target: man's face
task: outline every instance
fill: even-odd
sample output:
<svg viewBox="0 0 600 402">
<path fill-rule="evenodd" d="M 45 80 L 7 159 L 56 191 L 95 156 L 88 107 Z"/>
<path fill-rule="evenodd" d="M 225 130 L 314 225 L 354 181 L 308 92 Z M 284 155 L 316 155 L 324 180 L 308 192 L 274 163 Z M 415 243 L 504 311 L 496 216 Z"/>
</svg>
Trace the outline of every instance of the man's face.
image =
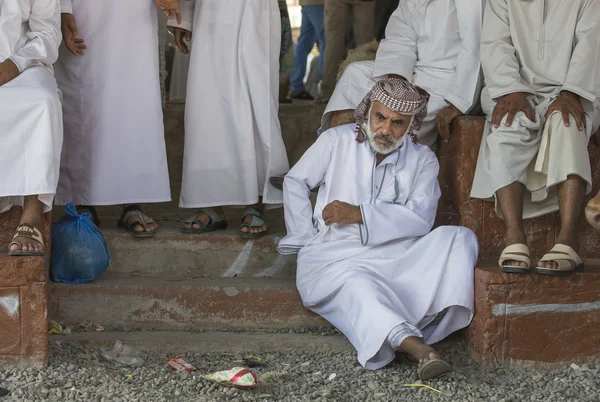
<svg viewBox="0 0 600 402">
<path fill-rule="evenodd" d="M 401 147 L 412 120 L 412 116 L 393 112 L 387 108 L 380 102 L 374 101 L 371 107 L 366 135 L 372 148 L 378 153 L 385 155 L 389 154 Z"/>
</svg>

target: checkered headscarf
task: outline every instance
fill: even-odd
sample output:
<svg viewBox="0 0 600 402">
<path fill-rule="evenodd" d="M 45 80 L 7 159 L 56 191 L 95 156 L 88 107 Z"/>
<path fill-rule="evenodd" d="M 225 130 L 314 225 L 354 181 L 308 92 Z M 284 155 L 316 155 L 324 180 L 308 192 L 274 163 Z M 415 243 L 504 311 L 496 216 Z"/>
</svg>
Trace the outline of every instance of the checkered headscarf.
<svg viewBox="0 0 600 402">
<path fill-rule="evenodd" d="M 355 111 L 355 118 L 357 125 L 358 134 L 356 140 L 361 143 L 366 140 L 366 135 L 363 128 L 364 124 L 368 123 L 370 109 L 373 101 L 378 101 L 393 112 L 413 116 L 412 122 L 407 132 L 413 139 L 416 142 L 414 131 L 419 129 L 423 120 L 427 114 L 427 105 L 430 97 L 429 93 L 419 87 L 414 86 L 405 80 L 394 78 L 379 80 L 358 106 Z"/>
</svg>

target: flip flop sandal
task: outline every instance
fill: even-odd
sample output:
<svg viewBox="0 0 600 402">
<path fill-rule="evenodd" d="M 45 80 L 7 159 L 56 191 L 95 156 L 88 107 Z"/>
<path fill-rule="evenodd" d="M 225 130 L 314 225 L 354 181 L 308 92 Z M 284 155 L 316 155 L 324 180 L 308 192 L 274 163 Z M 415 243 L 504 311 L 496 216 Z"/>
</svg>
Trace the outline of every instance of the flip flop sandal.
<svg viewBox="0 0 600 402">
<path fill-rule="evenodd" d="M 131 205 L 123 210 L 123 212 L 117 223 L 119 227 L 124 228 L 128 232 L 134 236 L 140 238 L 144 238 L 153 237 L 157 233 L 157 229 L 150 231 L 146 231 L 144 230 L 140 232 L 134 231 L 138 227 L 142 227 L 142 230 L 145 226 L 156 222 L 151 218 L 142 212 L 139 206 L 135 205 Z M 138 217 L 139 221 L 134 222 L 130 224 L 129 219 L 134 216 Z"/>
<path fill-rule="evenodd" d="M 22 245 L 22 244 L 14 240 L 19 237 L 31 239 L 39 243 L 44 246 L 43 238 L 41 233 L 34 225 L 26 223 L 22 223 L 17 229 L 12 241 L 9 245 L 9 252 L 8 255 L 11 256 L 44 256 L 44 249 L 40 252 L 30 251 L 22 251 Z M 10 249 L 14 245 L 18 245 L 21 249 L 12 251 Z"/>
<path fill-rule="evenodd" d="M 267 234 L 268 230 L 263 232 L 255 233 L 245 233 L 240 230 L 245 227 L 249 229 L 261 227 L 267 223 L 263 214 L 259 211 L 253 208 L 250 208 L 245 211 L 242 221 L 241 225 L 239 227 L 239 233 L 241 237 L 249 239 L 253 239 L 262 237 Z M 252 215 L 252 220 L 250 224 L 243 222 L 243 221 L 248 215 Z"/>
<path fill-rule="evenodd" d="M 270 184 L 277 189 L 283 191 L 283 187 L 284 177 L 274 176 L 269 179 Z M 317 187 L 310 190 L 310 191 L 314 193 L 318 193 L 318 188 L 320 187 Z"/>
<path fill-rule="evenodd" d="M 417 376 L 421 381 L 425 381 L 433 379 L 448 373 L 452 371 L 452 367 L 448 363 L 441 359 L 430 359 L 421 366 L 417 371 Z"/>
<path fill-rule="evenodd" d="M 583 262 L 575 250 L 569 246 L 562 244 L 556 244 L 549 253 L 543 256 L 539 262 L 555 262 L 558 264 L 558 268 L 554 269 L 555 268 L 540 267 L 539 265 L 535 268 L 535 272 L 541 274 L 557 276 L 567 276 L 577 272 L 584 272 L 584 264 Z"/>
<path fill-rule="evenodd" d="M 87 206 L 79 205 L 81 206 L 76 206 L 76 210 L 79 215 L 84 214 L 82 213 L 86 212 L 90 213 L 91 217 L 93 223 L 98 227 L 100 226 L 100 221 L 96 210 L 95 207 L 91 206 Z"/>
<path fill-rule="evenodd" d="M 504 249 L 498 263 L 501 271 L 507 273 L 527 274 L 531 272 L 531 266 L 530 251 L 528 246 L 524 244 L 515 244 L 509 246 Z M 509 265 L 502 265 L 507 261 L 516 261 L 523 262 L 527 265 L 527 269 L 521 266 Z"/>
<path fill-rule="evenodd" d="M 209 208 L 204 208 L 196 211 L 194 215 L 188 219 L 183 222 L 185 223 L 189 223 L 190 227 L 188 228 L 184 227 L 181 229 L 183 233 L 190 234 L 197 234 L 210 232 L 215 231 L 223 230 L 227 229 L 228 224 L 226 220 L 222 220 L 219 216 L 213 209 Z M 198 219 L 198 217 L 201 213 L 205 213 L 209 216 L 210 220 L 208 225 Z M 200 228 L 194 228 L 192 224 L 197 224 Z"/>
</svg>

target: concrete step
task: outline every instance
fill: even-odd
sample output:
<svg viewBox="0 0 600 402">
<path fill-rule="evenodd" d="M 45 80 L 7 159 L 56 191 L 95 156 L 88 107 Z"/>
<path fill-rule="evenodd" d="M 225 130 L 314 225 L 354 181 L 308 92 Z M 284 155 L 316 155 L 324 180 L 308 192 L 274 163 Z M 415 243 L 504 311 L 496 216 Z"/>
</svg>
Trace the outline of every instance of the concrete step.
<svg viewBox="0 0 600 402">
<path fill-rule="evenodd" d="M 54 335 L 50 337 L 50 342 L 77 343 L 99 347 L 112 347 L 117 339 L 130 346 L 146 352 L 162 353 L 176 355 L 188 353 L 209 351 L 219 353 L 243 354 L 241 353 L 257 354 L 267 351 L 299 350 L 331 352 L 337 353 L 353 350 L 352 346 L 341 334 L 324 336 L 313 334 L 254 332 L 207 331 L 199 333 L 178 331 L 125 332 L 117 331 L 109 332 L 84 332 L 65 335 Z"/>
<path fill-rule="evenodd" d="M 276 245 L 283 235 L 276 233 L 269 234 L 264 237 L 253 240 L 244 239 L 239 236 L 236 229 L 232 229 L 200 235 L 183 234 L 178 228 L 164 226 L 154 238 L 138 239 L 123 231 L 113 228 L 106 228 L 102 231 L 111 254 L 111 266 L 108 270 L 114 274 L 142 276 L 163 276 L 171 278 L 220 277 L 295 277 L 296 256 L 283 256 L 276 252 Z"/>
<path fill-rule="evenodd" d="M 203 278 L 181 279 L 167 277 L 143 277 L 121 276 L 105 272 L 95 283 L 76 285 L 52 283 L 50 287 L 49 317 L 62 323 L 76 325 L 87 320 L 107 327 L 138 329 L 168 330 L 199 329 L 203 330 L 223 328 L 242 329 L 319 327 L 328 325 L 324 320 L 303 307 L 295 286 L 295 278 Z"/>
</svg>

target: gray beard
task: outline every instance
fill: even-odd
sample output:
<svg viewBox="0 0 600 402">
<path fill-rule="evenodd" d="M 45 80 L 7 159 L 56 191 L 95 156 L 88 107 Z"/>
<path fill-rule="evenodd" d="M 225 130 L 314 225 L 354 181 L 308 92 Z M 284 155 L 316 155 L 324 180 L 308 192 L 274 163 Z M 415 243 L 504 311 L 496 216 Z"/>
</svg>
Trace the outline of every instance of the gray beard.
<svg viewBox="0 0 600 402">
<path fill-rule="evenodd" d="M 399 149 L 403 145 L 406 135 L 401 138 L 397 140 L 394 140 L 390 137 L 384 135 L 380 133 L 373 133 L 370 123 L 370 117 L 367 122 L 363 124 L 363 129 L 364 131 L 370 146 L 376 153 L 384 155 L 388 155 Z M 390 140 L 388 148 L 383 149 L 379 147 L 376 141 L 377 138 L 382 138 Z"/>
</svg>

